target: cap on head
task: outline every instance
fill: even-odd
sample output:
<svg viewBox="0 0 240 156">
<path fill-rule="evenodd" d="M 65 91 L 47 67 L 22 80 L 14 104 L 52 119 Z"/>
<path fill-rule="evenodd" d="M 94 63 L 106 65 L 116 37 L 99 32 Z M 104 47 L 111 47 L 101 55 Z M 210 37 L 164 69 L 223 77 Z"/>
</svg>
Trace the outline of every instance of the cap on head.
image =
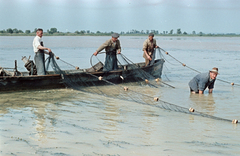
<svg viewBox="0 0 240 156">
<path fill-rule="evenodd" d="M 218 74 L 220 74 L 218 72 L 218 68 L 217 67 L 213 67 L 215 68 L 211 68 L 213 69 L 209 71 L 212 72 Z"/>
<path fill-rule="evenodd" d="M 118 38 L 119 36 L 119 34 L 117 33 L 113 33 L 112 36 L 114 38 Z"/>
<path fill-rule="evenodd" d="M 153 33 L 149 33 L 149 37 L 150 36 L 154 37 L 154 34 Z"/>
</svg>

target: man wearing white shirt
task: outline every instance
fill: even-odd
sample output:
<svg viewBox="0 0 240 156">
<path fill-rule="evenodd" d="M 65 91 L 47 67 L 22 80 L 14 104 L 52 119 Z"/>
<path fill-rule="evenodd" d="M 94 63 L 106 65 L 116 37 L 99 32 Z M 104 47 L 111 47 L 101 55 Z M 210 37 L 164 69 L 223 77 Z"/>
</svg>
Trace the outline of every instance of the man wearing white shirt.
<svg viewBox="0 0 240 156">
<path fill-rule="evenodd" d="M 37 75 L 46 75 L 45 62 L 45 55 L 43 54 L 48 54 L 52 53 L 51 49 L 46 47 L 44 47 L 42 39 L 43 33 L 43 29 L 37 29 L 36 36 L 33 41 L 33 48 L 35 55 L 35 57 L 34 58 L 37 70 Z M 44 50 L 48 50 L 48 52 L 46 51 Z"/>
</svg>

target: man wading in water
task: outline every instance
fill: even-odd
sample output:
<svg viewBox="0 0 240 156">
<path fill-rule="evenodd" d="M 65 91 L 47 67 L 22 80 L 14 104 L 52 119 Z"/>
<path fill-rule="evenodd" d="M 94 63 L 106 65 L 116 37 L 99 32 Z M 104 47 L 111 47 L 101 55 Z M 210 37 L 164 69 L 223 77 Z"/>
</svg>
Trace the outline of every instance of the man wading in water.
<svg viewBox="0 0 240 156">
<path fill-rule="evenodd" d="M 118 33 L 113 33 L 112 36 L 112 38 L 108 40 L 99 47 L 96 51 L 96 52 L 92 53 L 96 56 L 97 56 L 97 54 L 105 48 L 106 53 L 105 64 L 103 70 L 103 71 L 107 71 L 116 70 L 118 69 L 117 61 L 116 52 L 119 54 L 121 53 L 121 49 L 120 42 L 118 39 L 119 35 Z"/>
<path fill-rule="evenodd" d="M 45 47 L 44 48 L 42 39 L 43 33 L 43 29 L 37 29 L 36 36 L 33 41 L 33 49 L 35 53 L 35 57 L 34 58 L 37 70 L 37 75 L 46 75 L 45 62 L 45 55 L 43 54 L 53 54 L 50 48 Z M 48 50 L 48 52 L 46 51 L 44 50 Z"/>
<path fill-rule="evenodd" d="M 218 68 L 214 67 L 213 69 L 206 73 L 201 73 L 195 76 L 189 83 L 189 85 L 191 93 L 196 93 L 203 94 L 205 89 L 208 87 L 209 89 L 209 93 L 212 93 L 214 86 L 215 81 L 218 74 L 219 74 L 218 72 Z"/>
</svg>

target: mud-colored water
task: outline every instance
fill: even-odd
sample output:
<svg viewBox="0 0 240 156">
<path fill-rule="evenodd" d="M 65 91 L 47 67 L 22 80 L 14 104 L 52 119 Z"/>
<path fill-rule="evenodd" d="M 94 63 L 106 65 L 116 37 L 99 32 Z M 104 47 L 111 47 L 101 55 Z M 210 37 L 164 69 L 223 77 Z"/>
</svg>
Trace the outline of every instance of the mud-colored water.
<svg viewBox="0 0 240 156">
<path fill-rule="evenodd" d="M 239 125 L 229 122 L 176 112 L 132 102 L 95 95 L 69 89 L 46 90 L 0 93 L 0 155 L 77 155 L 92 156 L 143 155 L 218 155 L 240 155 L 240 140 Z M 240 107 L 240 87 L 225 83 L 217 80 L 212 94 L 205 93 L 204 95 L 193 94 L 189 93 L 188 83 L 197 73 L 184 67 L 168 56 L 163 54 L 167 60 L 164 65 L 162 80 L 172 85 L 175 89 L 165 85 L 159 88 L 152 88 L 147 86 L 133 89 L 140 90 L 146 95 L 157 96 L 164 101 L 187 108 L 192 107 L 201 112 L 226 119 L 240 119 L 239 111 Z M 189 66 L 202 72 L 206 72 L 213 67 L 218 67 L 220 74 L 217 78 L 234 83 L 240 84 L 239 73 L 239 48 L 240 38 L 186 37 L 156 37 L 158 45 L 166 50 L 173 56 Z M 102 42 L 110 37 L 44 37 L 44 44 L 48 46 L 62 59 L 82 68 L 90 67 L 89 58 Z M 19 70 L 25 70 L 21 61 L 21 56 L 34 55 L 31 47 L 33 37 L 0 37 L 0 66 L 7 67 L 14 67 L 14 60 L 18 60 Z M 122 44 L 122 53 L 135 62 L 144 62 L 141 49 L 145 37 L 119 37 Z"/>
</svg>

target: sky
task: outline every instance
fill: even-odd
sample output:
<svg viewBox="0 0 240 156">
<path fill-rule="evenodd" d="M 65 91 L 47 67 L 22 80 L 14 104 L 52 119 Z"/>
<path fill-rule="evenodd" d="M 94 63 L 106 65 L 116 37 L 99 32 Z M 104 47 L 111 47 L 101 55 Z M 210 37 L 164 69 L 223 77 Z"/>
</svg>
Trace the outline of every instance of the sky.
<svg viewBox="0 0 240 156">
<path fill-rule="evenodd" d="M 36 28 L 42 28 L 46 31 L 51 28 L 56 28 L 62 32 L 72 32 L 84 30 L 89 30 L 93 32 L 99 31 L 104 32 L 116 32 L 136 30 L 142 31 L 151 30 L 157 30 L 160 32 L 173 30 L 175 34 L 177 29 L 181 29 L 182 32 L 192 33 L 194 31 L 197 33 L 201 32 L 206 33 L 240 33 L 240 21 L 238 16 L 240 15 L 240 0 L 118 0 L 120 1 L 114 0 L 0 0 L 0 30 L 11 28 L 16 28 L 24 31 L 29 30 L 33 31 Z"/>
</svg>

